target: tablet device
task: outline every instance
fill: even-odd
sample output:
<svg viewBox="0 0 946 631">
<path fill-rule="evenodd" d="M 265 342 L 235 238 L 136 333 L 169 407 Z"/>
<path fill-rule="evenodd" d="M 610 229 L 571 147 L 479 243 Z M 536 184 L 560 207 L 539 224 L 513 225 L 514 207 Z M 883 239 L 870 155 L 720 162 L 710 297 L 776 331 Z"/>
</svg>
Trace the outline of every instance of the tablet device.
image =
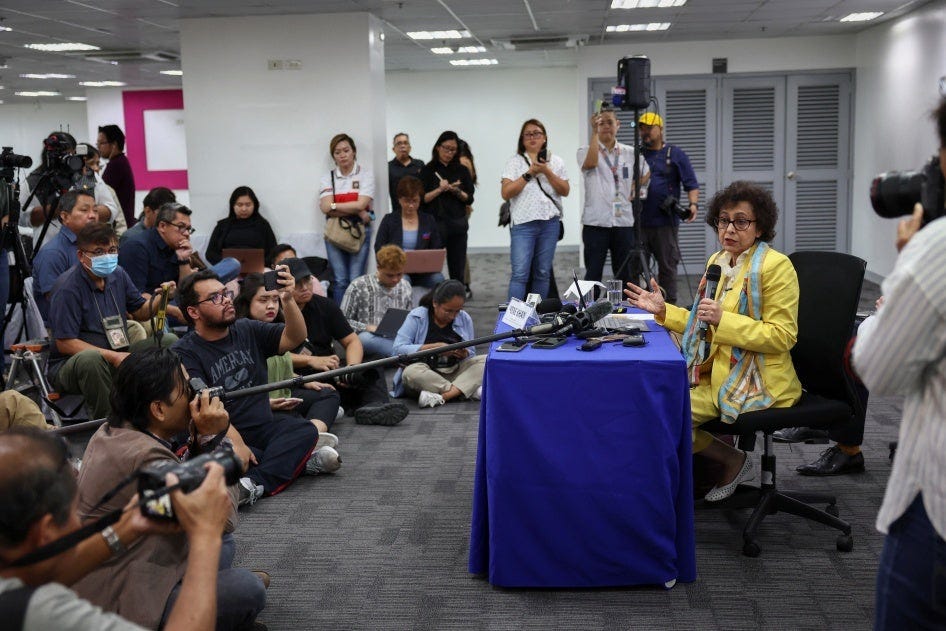
<svg viewBox="0 0 946 631">
<path fill-rule="evenodd" d="M 405 321 L 408 314 L 408 310 L 393 308 L 389 308 L 385 313 L 374 332 L 375 335 L 394 341 L 398 331 Z"/>
</svg>

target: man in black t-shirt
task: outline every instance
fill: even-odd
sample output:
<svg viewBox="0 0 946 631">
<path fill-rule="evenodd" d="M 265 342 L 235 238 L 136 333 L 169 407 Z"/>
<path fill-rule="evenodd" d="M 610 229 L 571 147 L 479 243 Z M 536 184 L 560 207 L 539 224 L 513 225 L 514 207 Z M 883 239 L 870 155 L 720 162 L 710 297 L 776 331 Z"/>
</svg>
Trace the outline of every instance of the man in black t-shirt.
<svg viewBox="0 0 946 631">
<path fill-rule="evenodd" d="M 293 300 L 300 309 L 306 326 L 308 337 L 296 352 L 312 355 L 306 367 L 295 366 L 299 373 L 321 372 L 338 368 L 340 361 L 333 348 L 333 342 L 338 341 L 345 350 L 346 366 L 358 365 L 363 361 L 364 351 L 362 344 L 340 309 L 332 300 L 314 294 L 312 290 L 313 276 L 302 259 L 285 259 L 281 262 L 288 265 L 296 282 L 293 291 Z M 344 408 L 348 414 L 353 414 L 357 424 L 394 425 L 401 422 L 408 414 L 408 406 L 398 402 L 391 402 L 383 372 L 377 368 L 370 368 L 360 372 L 347 375 L 335 381 Z"/>
<path fill-rule="evenodd" d="M 396 192 L 399 181 L 406 176 L 420 177 L 420 173 L 424 165 L 424 161 L 411 157 L 411 147 L 408 134 L 401 132 L 394 136 L 392 149 L 395 156 L 388 164 L 389 186 L 389 197 L 393 212 L 400 212 L 400 205 Z"/>
<path fill-rule="evenodd" d="M 287 270 L 280 265 L 281 300 L 286 324 L 272 324 L 246 319 L 237 320 L 230 291 L 226 289 L 211 269 L 198 272 L 184 279 L 179 289 L 179 302 L 183 316 L 196 328 L 174 346 L 191 378 L 198 377 L 210 386 L 218 386 L 228 391 L 266 384 L 268 380 L 266 358 L 296 348 L 305 338 L 305 322 L 292 298 L 293 280 Z M 273 412 L 270 407 L 268 394 L 264 393 L 229 400 L 226 405 L 231 421 L 258 461 L 241 481 L 241 503 L 252 503 L 262 494 L 273 495 L 281 491 L 303 472 L 311 474 L 333 472 L 340 465 L 338 454 L 330 447 L 315 448 L 319 435 L 312 423 L 298 416 Z"/>
</svg>

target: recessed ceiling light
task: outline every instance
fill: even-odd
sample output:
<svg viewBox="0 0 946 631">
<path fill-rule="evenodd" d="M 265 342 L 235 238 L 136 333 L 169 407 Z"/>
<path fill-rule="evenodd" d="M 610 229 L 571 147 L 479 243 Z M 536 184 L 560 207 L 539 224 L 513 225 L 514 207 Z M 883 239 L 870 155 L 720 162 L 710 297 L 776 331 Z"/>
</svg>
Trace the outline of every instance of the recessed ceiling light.
<svg viewBox="0 0 946 631">
<path fill-rule="evenodd" d="M 121 87 L 126 85 L 126 83 L 118 81 L 85 81 L 79 83 L 80 86 L 87 87 Z"/>
<path fill-rule="evenodd" d="M 884 14 L 882 12 L 862 12 L 858 13 L 852 13 L 840 19 L 840 22 L 857 22 L 870 21 Z"/>
<path fill-rule="evenodd" d="M 610 25 L 606 27 L 606 32 L 628 32 L 651 31 L 661 31 L 669 29 L 672 23 L 655 23 L 639 24 L 632 24 Z"/>
<path fill-rule="evenodd" d="M 87 98 L 83 96 L 71 96 L 66 98 L 67 101 L 72 101 L 83 102 L 87 100 Z"/>
<path fill-rule="evenodd" d="M 432 48 L 430 49 L 432 53 L 440 55 L 445 54 L 454 54 L 454 49 L 447 47 L 439 47 L 437 48 Z"/>
<path fill-rule="evenodd" d="M 7 31 L 6 32 L 13 30 L 11 28 L 0 26 L 0 32 L 1 32 Z"/>
<path fill-rule="evenodd" d="M 29 79 L 70 79 L 75 78 L 75 75 L 69 74 L 46 73 L 42 74 L 32 73 L 26 74 L 20 74 L 19 77 Z"/>
<path fill-rule="evenodd" d="M 461 66 L 495 65 L 499 62 L 495 59 L 487 59 L 462 59 L 450 60 L 450 65 Z"/>
<path fill-rule="evenodd" d="M 408 32 L 407 34 L 411 39 L 420 40 L 429 40 L 458 39 L 471 37 L 469 31 L 446 30 L 448 31 L 428 31 Z"/>
<path fill-rule="evenodd" d="M 23 45 L 27 48 L 48 52 L 61 52 L 84 51 L 100 50 L 100 47 L 81 43 L 34 43 Z"/>
<path fill-rule="evenodd" d="M 182 70 L 161 70 L 160 74 L 172 76 L 182 76 L 183 73 Z"/>
<path fill-rule="evenodd" d="M 482 46 L 466 46 L 457 48 L 457 53 L 465 53 L 470 54 L 481 53 L 486 52 L 486 48 Z"/>
<path fill-rule="evenodd" d="M 683 6 L 687 0 L 612 0 L 610 9 L 626 9 L 649 8 L 666 8 Z"/>
<path fill-rule="evenodd" d="M 32 97 L 59 96 L 61 92 L 51 91 L 21 91 L 15 92 L 15 96 Z"/>
</svg>

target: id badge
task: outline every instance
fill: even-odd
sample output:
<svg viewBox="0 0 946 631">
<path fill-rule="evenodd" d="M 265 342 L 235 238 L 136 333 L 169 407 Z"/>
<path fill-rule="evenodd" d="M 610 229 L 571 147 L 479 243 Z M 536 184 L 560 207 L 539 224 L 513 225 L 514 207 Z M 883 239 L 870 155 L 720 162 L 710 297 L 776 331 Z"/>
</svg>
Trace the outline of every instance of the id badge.
<svg viewBox="0 0 946 631">
<path fill-rule="evenodd" d="M 122 350 L 128 347 L 129 343 L 123 320 L 121 316 L 109 316 L 102 319 L 103 328 L 107 339 L 112 350 Z"/>
<path fill-rule="evenodd" d="M 615 217 L 623 217 L 624 213 L 623 208 L 623 203 L 617 199 L 613 201 L 613 209 Z"/>
</svg>

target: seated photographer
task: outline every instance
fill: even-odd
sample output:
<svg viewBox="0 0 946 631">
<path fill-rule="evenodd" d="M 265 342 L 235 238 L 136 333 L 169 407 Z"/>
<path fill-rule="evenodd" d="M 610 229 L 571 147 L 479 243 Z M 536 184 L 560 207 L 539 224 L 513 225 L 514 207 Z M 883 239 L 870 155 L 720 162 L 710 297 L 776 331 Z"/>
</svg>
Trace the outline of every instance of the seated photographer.
<svg viewBox="0 0 946 631">
<path fill-rule="evenodd" d="M 419 407 L 435 407 L 460 397 L 475 400 L 480 399 L 486 355 L 476 356 L 473 346 L 415 361 L 397 372 L 394 379 L 394 394 L 399 397 L 406 393 L 412 396 L 417 395 Z M 420 306 L 411 311 L 398 333 L 394 343 L 394 354 L 399 355 L 413 353 L 473 339 L 474 333 L 472 318 L 464 310 L 466 288 L 459 280 L 447 280 L 421 298 Z"/>
<path fill-rule="evenodd" d="M 367 356 L 391 357 L 393 349 L 393 340 L 387 339 L 373 333 L 389 308 L 410 310 L 412 306 L 412 287 L 405 279 L 403 271 L 406 261 L 406 256 L 403 250 L 396 245 L 385 245 L 376 252 L 377 272 L 357 277 L 349 286 L 342 300 L 341 309 L 352 328 L 357 334 Z"/>
<path fill-rule="evenodd" d="M 168 349 L 149 349 L 130 356 L 117 370 L 111 396 L 113 413 L 89 440 L 78 477 L 78 513 L 83 522 L 92 521 L 125 506 L 136 491 L 131 483 L 102 504 L 98 503 L 124 478 L 155 462 L 180 462 L 196 456 L 217 451 L 224 454 L 232 450 L 232 442 L 226 437 L 229 426 L 229 417 L 220 399 L 209 397 L 208 390 L 196 395 L 188 384 L 188 377 L 177 355 Z M 128 545 L 124 553 L 104 563 L 76 583 L 74 589 L 80 597 L 148 628 L 158 628 L 164 623 L 180 593 L 187 562 L 187 539 L 183 532 L 153 536 Z M 265 588 L 261 578 L 246 570 L 231 568 L 236 546 L 232 534 L 236 519 L 237 487 L 228 487 L 231 508 L 224 532 L 217 581 L 216 629 L 240 629 L 249 626 L 266 604 Z M 241 460 L 231 464 L 245 469 L 245 463 Z M 147 575 L 147 582 L 137 579 Z"/>
<path fill-rule="evenodd" d="M 376 252 L 386 245 L 395 245 L 405 250 L 439 249 L 444 247 L 441 240 L 436 220 L 433 216 L 419 210 L 424 192 L 423 183 L 415 177 L 409 175 L 400 179 L 396 187 L 397 202 L 393 211 L 382 218 L 375 239 L 374 247 Z M 433 288 L 444 280 L 442 272 L 406 274 L 409 285 Z"/>
<path fill-rule="evenodd" d="M 269 393 L 271 409 L 275 411 L 294 411 L 304 418 L 310 419 L 319 431 L 321 443 L 325 439 L 330 441 L 334 439 L 334 444 L 325 442 L 333 447 L 337 447 L 337 437 L 327 433 L 331 425 L 336 419 L 340 406 L 339 394 L 332 385 L 315 381 L 305 383 L 302 387 L 274 390 Z M 263 274 L 252 273 L 245 276 L 241 293 L 235 298 L 234 303 L 237 318 L 249 318 L 263 322 L 283 322 L 283 317 L 277 290 L 265 290 Z M 267 358 L 267 370 L 269 383 L 290 379 L 294 377 L 292 357 L 289 352 Z"/>
<path fill-rule="evenodd" d="M 157 340 L 147 339 L 129 342 L 127 313 L 137 320 L 148 320 L 157 309 L 157 301 L 146 300 L 137 290 L 124 270 L 117 265 L 117 235 L 108 224 L 91 223 L 79 231 L 76 237 L 78 261 L 59 277 L 53 290 L 48 324 L 56 346 L 50 355 L 49 373 L 52 385 L 60 392 L 83 395 L 93 419 L 109 416 L 109 394 L 114 371 L 129 353 L 155 345 Z M 160 340 L 161 346 L 170 346 L 178 338 L 167 332 Z"/>
<path fill-rule="evenodd" d="M 308 337 L 295 350 L 293 361 L 294 369 L 302 375 L 339 369 L 340 361 L 333 348 L 333 342 L 338 341 L 344 349 L 346 366 L 355 366 L 363 361 L 363 347 L 358 337 L 348 323 L 339 307 L 330 299 L 312 294 L 313 278 L 305 262 L 300 259 L 285 259 L 282 263 L 288 266 L 297 282 L 293 291 L 293 299 L 302 312 Z M 399 423 L 409 414 L 405 404 L 390 401 L 383 372 L 376 367 L 361 371 L 350 373 L 335 379 L 334 383 L 339 392 L 342 405 L 348 415 L 353 415 L 357 424 L 394 425 Z"/>
<path fill-rule="evenodd" d="M 284 266 L 279 266 L 280 299 L 284 312 L 285 324 L 265 323 L 247 319 L 236 319 L 232 292 L 226 289 L 212 270 L 203 270 L 184 279 L 179 290 L 179 301 L 182 312 L 194 329 L 179 340 L 174 347 L 191 378 L 200 378 L 206 385 L 230 391 L 267 384 L 266 358 L 287 352 L 305 340 L 305 321 L 292 299 L 294 281 Z M 251 466 L 240 482 L 240 504 L 253 504 L 260 496 L 278 494 L 304 472 L 312 475 L 334 472 L 341 465 L 336 451 L 327 445 L 317 449 L 318 430 L 308 421 L 296 415 L 271 411 L 268 394 L 260 393 L 231 400 L 227 409 L 232 424 L 252 451 Z"/>
<path fill-rule="evenodd" d="M 0 607 L 5 612 L 4 628 L 43 631 L 61 629 L 80 631 L 141 631 L 143 627 L 89 603 L 67 588 L 110 558 L 134 547 L 144 535 L 161 536 L 182 532 L 186 533 L 186 560 L 179 597 L 166 617 L 163 631 L 209 631 L 215 628 L 217 580 L 224 526 L 232 509 L 225 484 L 223 468 L 217 463 L 207 464 L 207 475 L 199 487 L 187 495 L 178 490 L 169 494 L 178 525 L 145 518 L 132 497 L 118 522 L 81 540 L 78 544 L 50 558 L 18 566 L 15 562 L 82 527 L 76 509 L 76 476 L 68 461 L 63 439 L 33 428 L 16 428 L 0 435 Z M 169 474 L 167 484 L 175 484 L 178 478 Z M 135 581 L 143 581 L 149 577 L 140 576 Z"/>
</svg>

